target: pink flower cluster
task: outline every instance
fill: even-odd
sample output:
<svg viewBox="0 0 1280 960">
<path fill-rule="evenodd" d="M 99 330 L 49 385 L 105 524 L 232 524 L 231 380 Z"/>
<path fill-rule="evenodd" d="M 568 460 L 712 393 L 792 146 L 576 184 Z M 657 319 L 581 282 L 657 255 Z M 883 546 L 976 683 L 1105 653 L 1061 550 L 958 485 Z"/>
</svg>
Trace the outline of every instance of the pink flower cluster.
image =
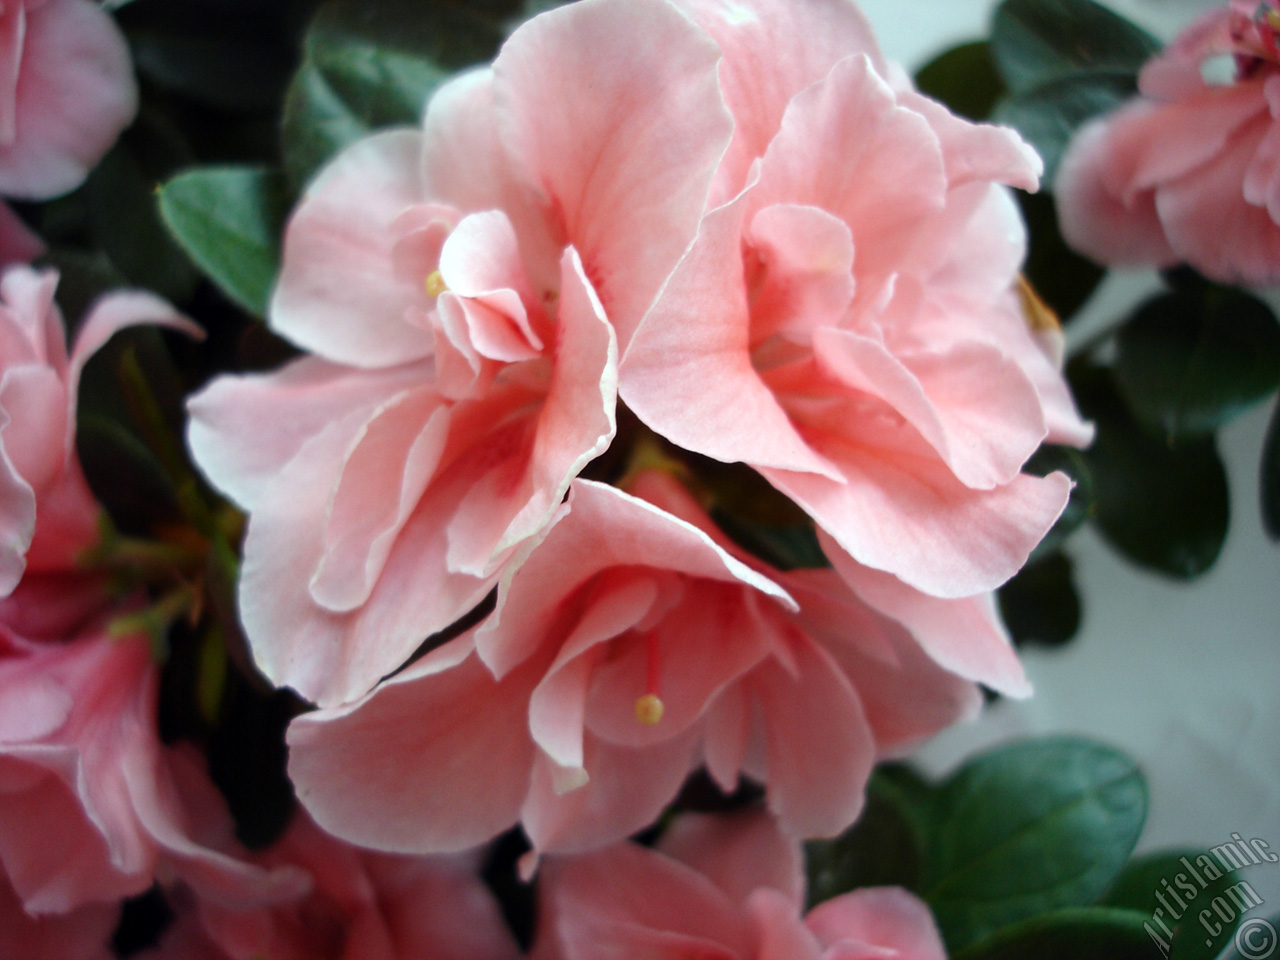
<svg viewBox="0 0 1280 960">
<path fill-rule="evenodd" d="M 794 836 L 833 836 L 856 818 L 871 765 L 979 708 L 978 682 L 1017 696 L 1029 688 L 994 612 L 990 592 L 1015 573 L 1063 508 L 1071 485 L 1064 475 L 1028 476 L 1021 467 L 1042 442 L 1088 442 L 1058 369 L 1060 344 L 1028 324 L 1016 286 L 1025 240 L 1007 185 L 1035 188 L 1040 160 L 1011 130 L 967 123 L 920 95 L 880 53 L 862 13 L 844 0 L 584 0 L 538 16 L 514 32 L 491 67 L 456 77 L 432 97 L 421 129 L 381 132 L 346 149 L 313 181 L 291 219 L 269 320 L 275 330 L 312 353 L 273 373 L 219 378 L 190 402 L 190 447 L 207 476 L 249 513 L 240 596 L 241 615 L 260 670 L 321 707 L 292 724 L 290 774 L 309 813 L 334 835 L 387 852 L 461 851 L 520 823 L 539 855 L 601 848 L 653 822 L 700 765 L 727 791 L 744 775 L 767 786 L 767 805 Z M 733 545 L 708 514 L 699 458 L 749 465 L 808 518 L 833 569 L 782 572 Z M 494 591 L 496 607 L 445 634 Z M 640 422 L 619 431 L 619 398 Z"/>
<path fill-rule="evenodd" d="M 1213 280 L 1266 287 L 1280 281 L 1280 38 L 1280 6 L 1273 0 L 1233 0 L 1202 15 L 1142 70 L 1139 81 L 1140 96 L 1118 110 L 1081 128 L 1067 150 L 1055 185 L 1061 229 L 1069 244 L 1102 263 L 1164 267 L 1186 262 Z M 1212 79 L 1215 65 L 1225 67 L 1228 76 Z"/>
</svg>

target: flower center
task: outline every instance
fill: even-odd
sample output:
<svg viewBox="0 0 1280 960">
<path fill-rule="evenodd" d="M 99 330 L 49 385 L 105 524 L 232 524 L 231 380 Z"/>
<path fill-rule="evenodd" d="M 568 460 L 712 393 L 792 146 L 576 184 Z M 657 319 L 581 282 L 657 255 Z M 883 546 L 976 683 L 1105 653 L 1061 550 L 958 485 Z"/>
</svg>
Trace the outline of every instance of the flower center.
<svg viewBox="0 0 1280 960">
<path fill-rule="evenodd" d="M 424 287 L 428 295 L 433 299 L 437 298 L 448 289 L 439 269 L 433 271 L 425 278 Z"/>
<path fill-rule="evenodd" d="M 658 695 L 660 684 L 660 669 L 656 633 L 650 633 L 646 639 L 647 669 L 646 692 L 635 701 L 635 715 L 638 722 L 647 726 L 653 726 L 660 722 L 665 711 L 665 705 Z"/>
</svg>

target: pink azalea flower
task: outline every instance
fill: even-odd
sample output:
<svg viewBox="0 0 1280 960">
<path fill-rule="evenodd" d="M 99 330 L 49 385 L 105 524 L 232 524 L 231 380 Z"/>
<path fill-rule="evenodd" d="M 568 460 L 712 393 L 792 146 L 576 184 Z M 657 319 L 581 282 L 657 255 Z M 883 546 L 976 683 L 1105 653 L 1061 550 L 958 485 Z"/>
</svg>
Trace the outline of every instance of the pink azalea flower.
<svg viewBox="0 0 1280 960">
<path fill-rule="evenodd" d="M 258 663 L 269 678 L 325 705 L 351 701 L 401 665 L 426 636 L 444 628 L 484 597 L 517 547 L 547 524 L 574 476 L 609 444 L 615 429 L 616 356 L 693 234 L 717 163 L 732 131 L 716 85 L 716 47 L 666 0 L 596 0 L 547 12 L 514 32 L 491 69 L 469 72 L 441 88 L 428 107 L 423 130 L 383 132 L 349 147 L 313 181 L 287 229 L 282 271 L 269 316 L 275 330 L 316 354 L 271 375 L 220 379 L 192 401 L 190 443 L 201 468 L 250 513 L 240 597 L 242 617 Z"/>
<path fill-rule="evenodd" d="M 1273 1 L 1238 0 L 1201 16 L 1142 70 L 1139 80 L 1140 97 L 1080 129 L 1065 155 L 1055 185 L 1061 230 L 1072 247 L 1105 264 L 1165 267 L 1184 262 L 1217 281 L 1264 286 L 1280 282 L 1280 71 L 1280 5 Z M 1209 83 L 1202 74 L 1202 65 L 1214 58 L 1233 61 L 1233 78 L 1227 83 Z"/>
<path fill-rule="evenodd" d="M 0 930 L 6 951 L 23 960 L 110 960 L 115 955 L 109 948 L 110 939 L 119 919 L 119 908 L 113 904 L 91 904 L 68 914 L 48 916 L 31 916 L 23 908 L 22 903 L 4 876 L 0 873 Z"/>
<path fill-rule="evenodd" d="M 27 199 L 43 199 L 60 195 L 77 187 L 133 118 L 137 109 L 137 90 L 126 43 L 111 17 L 91 0 L 7 0 L 0 9 L 0 194 Z"/>
<path fill-rule="evenodd" d="M 903 888 L 864 888 L 827 901 L 802 917 L 804 898 L 803 862 L 799 848 L 780 833 L 770 819 L 755 812 L 725 816 L 685 815 L 670 827 L 655 850 L 622 843 L 587 855 L 549 859 L 541 874 L 539 931 L 531 956 L 536 960 L 594 960 L 622 956 L 677 960 L 694 957 L 720 960 L 946 960 L 945 950 L 928 907 Z"/>
<path fill-rule="evenodd" d="M 66 642 L 31 642 L 0 624 L 0 864 L 29 915 L 64 914 L 87 904 L 112 902 L 144 891 L 157 880 L 180 878 L 211 895 L 236 903 L 292 893 L 298 882 L 296 875 L 267 875 L 223 852 L 230 843 L 230 822 L 219 795 L 190 757 L 163 747 L 156 728 L 158 669 L 146 636 L 112 638 L 100 621 Z"/>
<path fill-rule="evenodd" d="M 1015 694 L 1027 693 L 1026 681 L 986 597 L 939 601 L 858 564 L 832 547 L 841 570 L 768 571 L 729 549 L 691 498 L 667 475 L 651 471 L 634 482 L 647 501 L 580 479 L 556 522 L 519 567 L 502 578 L 495 612 L 482 624 L 423 657 L 353 705 L 303 715 L 289 727 L 290 774 L 302 802 L 325 829 L 361 845 L 407 852 L 446 851 L 476 845 L 519 821 L 538 851 L 576 851 L 615 841 L 654 821 L 694 767 L 704 764 L 724 790 L 734 790 L 741 770 L 767 785 L 768 804 L 792 834 L 835 835 L 856 818 L 872 763 L 979 709 L 975 679 Z"/>
<path fill-rule="evenodd" d="M 1075 412 L 1053 356 L 1030 330 L 1015 289 L 1025 235 L 1006 184 L 1034 189 L 1041 163 L 1010 129 L 969 124 L 913 91 L 899 69 L 885 63 L 865 22 L 852 3 L 820 2 L 681 0 L 680 4 L 722 48 L 721 83 L 738 127 L 699 234 L 629 344 L 621 365 L 620 396 L 650 428 L 683 447 L 725 462 L 747 462 L 804 509 L 854 558 L 936 596 L 961 597 L 992 589 L 1014 573 L 1063 508 L 1071 484 L 1062 473 L 1039 479 L 1019 472 L 1041 441 L 1085 443 L 1091 434 Z"/>
<path fill-rule="evenodd" d="M 258 960 L 422 960 L 515 960 L 519 951 L 501 916 L 496 902 L 480 881 L 476 856 L 401 857 L 358 850 L 326 835 L 301 813 L 278 843 L 255 859 L 262 867 L 306 870 L 312 881 L 308 894 L 265 908 L 245 910 L 196 899 L 181 890 L 175 896 L 179 917 L 173 929 L 166 933 L 158 949 L 144 954 L 140 960 Z"/>
<path fill-rule="evenodd" d="M 0 597 L 10 595 L 28 567 L 33 571 L 64 571 L 72 568 L 79 553 L 98 539 L 98 508 L 88 488 L 74 453 L 76 395 L 80 373 L 86 361 L 117 331 L 134 324 L 155 323 L 201 336 L 201 331 L 158 297 L 142 292 L 118 292 L 102 298 L 86 317 L 69 357 L 62 320 L 53 298 L 58 279 L 55 272 L 13 266 L 0 280 Z"/>
</svg>

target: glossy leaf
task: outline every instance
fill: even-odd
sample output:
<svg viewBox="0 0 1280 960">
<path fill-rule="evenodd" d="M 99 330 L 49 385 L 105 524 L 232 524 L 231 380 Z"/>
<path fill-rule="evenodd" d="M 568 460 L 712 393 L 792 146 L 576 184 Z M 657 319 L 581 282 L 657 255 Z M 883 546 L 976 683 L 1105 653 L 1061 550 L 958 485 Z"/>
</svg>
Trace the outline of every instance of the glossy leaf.
<svg viewBox="0 0 1280 960">
<path fill-rule="evenodd" d="M 1199 912 L 1209 908 L 1215 898 L 1224 897 L 1233 905 L 1238 897 L 1247 897 L 1247 891 L 1236 886 L 1243 881 L 1239 873 L 1229 868 L 1233 861 L 1221 862 L 1209 851 L 1188 848 L 1149 854 L 1130 863 L 1100 902 L 1105 905 L 1124 907 L 1140 911 L 1152 921 L 1152 931 L 1170 948 L 1169 960 L 1214 960 L 1231 940 L 1238 925 L 1239 914 L 1229 922 L 1210 911 L 1206 917 Z"/>
<path fill-rule="evenodd" d="M 998 599 L 1002 618 L 1016 642 L 1036 642 L 1052 645 L 1059 645 L 1069 640 L 1078 632 L 1081 620 L 1081 602 L 1074 583 L 1072 561 L 1062 553 L 1055 553 L 1029 563 L 998 591 Z"/>
<path fill-rule="evenodd" d="M 1076 73 L 1115 73 L 1135 76 L 1145 61 L 1160 49 L 1159 42 L 1141 29 L 1105 7 L 1090 0 L 1006 0 L 997 10 L 993 18 L 990 44 L 994 59 L 1007 85 L 1016 92 L 1027 91 L 1053 79 Z"/>
<path fill-rule="evenodd" d="M 955 955 L 956 960 L 1091 960 L 1162 960 L 1164 954 L 1145 928 L 1148 918 L 1138 911 L 1104 907 L 1085 907 L 1060 911 L 1037 917 L 1006 928 L 980 943 Z"/>
<path fill-rule="evenodd" d="M 1229 523 L 1229 494 L 1225 471 L 1212 437 L 1190 439 L 1171 448 L 1164 438 L 1145 430 L 1130 414 L 1106 370 L 1094 367 L 1075 370 L 1071 381 L 1082 410 L 1097 426 L 1095 442 L 1084 454 L 1093 478 L 1095 518 L 1102 532 L 1112 544 L 1134 562 L 1178 579 L 1191 580 L 1213 567 L 1221 551 Z"/>
<path fill-rule="evenodd" d="M 1063 323 L 1069 322 L 1097 288 L 1106 274 L 1103 268 L 1069 249 L 1060 233 L 1054 198 L 1043 190 L 1035 195 L 1017 191 L 1016 195 L 1028 231 L 1028 249 L 1023 272 L 1041 298 L 1057 315 Z"/>
<path fill-rule="evenodd" d="M 1094 72 L 1057 76 L 1038 86 L 1012 93 L 997 105 L 993 118 L 996 122 L 1014 127 L 1040 153 L 1045 165 L 1043 183 L 1052 185 L 1060 160 L 1073 134 L 1087 120 L 1113 109 L 1136 93 L 1136 82 L 1130 73 Z"/>
<path fill-rule="evenodd" d="M 165 184 L 160 193 L 160 208 L 167 226 L 200 269 L 231 299 L 255 316 L 263 317 L 279 264 L 279 238 L 287 210 L 283 177 L 274 170 L 252 167 L 200 168 L 177 176 Z"/>
<path fill-rule="evenodd" d="M 946 51 L 920 69 L 916 76 L 916 83 L 921 92 L 945 104 L 955 113 L 976 121 L 985 120 L 1006 90 L 993 60 L 988 42 L 973 42 Z"/>
<path fill-rule="evenodd" d="M 939 790 L 934 807 L 939 816 L 927 852 L 921 888 L 953 953 L 1007 926 L 1056 909 L 1088 904 L 1107 888 L 1124 865 L 1143 827 L 1147 803 L 1144 779 L 1131 760 L 1114 749 L 1083 739 L 1057 738 L 1013 745 L 971 761 Z"/>
<path fill-rule="evenodd" d="M 328 0 L 319 10 L 307 34 L 304 59 L 288 88 L 282 123 L 282 147 L 286 167 L 293 185 L 299 188 L 330 156 L 352 141 L 382 127 L 419 122 L 430 94 L 453 73 L 467 66 L 492 58 L 502 40 L 500 24 L 472 9 L 449 3 L 422 4 L 416 0 L 391 0 L 372 5 L 362 0 Z"/>
<path fill-rule="evenodd" d="M 1116 380 L 1129 407 L 1141 423 L 1166 435 L 1172 445 L 1187 437 L 1206 436 L 1241 413 L 1259 403 L 1280 388 L 1280 324 L 1266 303 L 1244 292 L 1202 283 L 1197 286 L 1159 296 L 1143 304 L 1122 328 L 1117 339 Z"/>
</svg>

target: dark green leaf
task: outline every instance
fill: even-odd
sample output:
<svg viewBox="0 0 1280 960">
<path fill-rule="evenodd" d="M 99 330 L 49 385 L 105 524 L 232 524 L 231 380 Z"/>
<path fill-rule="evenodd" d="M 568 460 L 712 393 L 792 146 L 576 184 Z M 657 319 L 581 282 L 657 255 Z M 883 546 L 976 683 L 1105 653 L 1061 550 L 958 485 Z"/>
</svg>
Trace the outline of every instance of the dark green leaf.
<svg viewBox="0 0 1280 960">
<path fill-rule="evenodd" d="M 155 25 L 129 32 L 134 61 L 140 74 L 167 90 L 219 109 L 253 112 L 269 112 L 278 104 L 287 82 L 291 67 L 279 45 L 271 42 L 271 38 L 254 34 L 207 28 L 200 34 L 166 25 Z"/>
<path fill-rule="evenodd" d="M 1171 946 L 1170 960 L 1213 960 L 1231 940 L 1239 918 L 1227 922 L 1210 912 L 1205 927 L 1200 911 L 1210 907 L 1216 897 L 1226 897 L 1229 903 L 1248 901 L 1250 888 L 1237 887 L 1242 877 L 1206 852 L 1188 848 L 1151 854 L 1131 862 L 1099 903 L 1138 910 L 1150 920 L 1157 935 Z"/>
<path fill-rule="evenodd" d="M 1128 757 L 1106 746 L 1079 739 L 1057 738 L 1017 744 L 971 761 L 938 791 L 934 808 L 939 817 L 926 856 L 922 888 L 952 951 L 960 950 L 1006 926 L 1060 908 L 1088 904 L 1107 888 L 1125 863 L 1141 831 L 1146 812 L 1146 788 L 1140 772 Z"/>
<path fill-rule="evenodd" d="M 1036 292 L 1065 324 L 1091 295 L 1106 274 L 1103 268 L 1069 249 L 1062 238 L 1053 197 L 1044 191 L 1033 195 L 1018 190 L 1017 196 L 1028 231 L 1028 251 L 1023 270 Z"/>
<path fill-rule="evenodd" d="M 294 186 L 302 185 L 323 162 L 348 143 L 378 128 L 419 122 L 430 94 L 455 71 L 493 57 L 502 39 L 499 23 L 463 6 L 450 3 L 421 4 L 420 0 L 388 0 L 374 5 L 361 0 L 328 0 L 319 10 L 307 35 L 305 59 L 290 85 L 285 104 L 282 131 L 285 164 Z"/>
<path fill-rule="evenodd" d="M 55 298 L 68 323 L 79 323 L 95 301 L 106 292 L 129 285 L 127 279 L 121 275 L 108 258 L 99 251 L 93 253 L 69 247 L 54 247 L 37 262 L 42 266 L 51 266 L 59 271 L 59 280 Z"/>
<path fill-rule="evenodd" d="M 76 432 L 77 454 L 94 497 L 103 505 L 118 530 L 130 535 L 147 535 L 158 521 L 173 521 L 180 517 L 176 492 L 164 468 L 142 440 L 115 419 L 86 411 L 86 406 L 81 403 Z"/>
<path fill-rule="evenodd" d="M 1010 94 L 996 106 L 993 120 L 1012 126 L 1040 153 L 1045 165 L 1043 183 L 1052 184 L 1063 153 L 1073 134 L 1087 120 L 1113 109 L 1136 93 L 1136 86 L 1132 74 L 1095 72 L 1071 74 L 1053 78 L 1038 86 Z"/>
<path fill-rule="evenodd" d="M 1097 960 L 1161 960 L 1165 955 L 1144 925 L 1150 920 L 1137 911 L 1105 907 L 1086 907 L 1058 911 L 1007 927 L 980 943 L 957 954 L 955 960 Z"/>
<path fill-rule="evenodd" d="M 262 317 L 279 264 L 279 237 L 286 212 L 285 187 L 280 173 L 264 168 L 230 167 L 224 168 L 201 168 L 182 174 L 165 184 L 160 193 L 160 208 L 166 224 L 197 265 L 228 296 L 251 313 Z"/>
<path fill-rule="evenodd" d="M 1081 618 L 1081 604 L 1074 584 L 1071 560 L 1062 553 L 1055 553 L 1026 565 L 1017 575 L 999 590 L 998 597 L 1002 618 L 1015 640 L 1020 643 L 1031 641 L 1052 645 L 1064 644 L 1078 632 Z"/>
<path fill-rule="evenodd" d="M 1161 295 L 1143 304 L 1119 331 L 1115 376 L 1130 410 L 1143 425 L 1168 436 L 1172 446 L 1184 438 L 1207 435 L 1273 393 L 1280 385 L 1280 324 L 1265 303 L 1241 291 L 1205 284 L 1198 288 Z"/>
<path fill-rule="evenodd" d="M 1006 90 L 997 71 L 987 42 L 976 42 L 963 45 L 944 52 L 920 69 L 916 76 L 917 87 L 925 94 L 945 104 L 955 113 L 976 121 L 985 120 Z"/>
<path fill-rule="evenodd" d="M 905 767 L 886 766 L 876 770 L 868 784 L 865 808 L 854 826 L 835 839 L 809 842 L 806 846 L 809 903 L 814 905 L 859 887 L 893 885 L 915 890 L 918 885 L 922 851 L 926 842 L 929 788 Z"/>
<path fill-rule="evenodd" d="M 1027 91 L 1050 80 L 1074 73 L 1116 73 L 1135 77 L 1145 61 L 1160 49 L 1160 43 L 1140 28 L 1092 0 L 1006 0 L 997 10 L 992 22 L 991 43 L 993 57 L 1008 87 L 1017 92 Z"/>
<path fill-rule="evenodd" d="M 1093 478 L 1096 520 L 1107 539 L 1132 561 L 1179 579 L 1193 579 L 1211 568 L 1221 551 L 1229 523 L 1229 493 L 1224 469 L 1212 437 L 1184 441 L 1172 450 L 1163 438 L 1150 433 L 1134 420 L 1122 401 L 1108 371 L 1096 367 L 1073 370 L 1072 383 L 1084 414 L 1096 423 L 1096 442 L 1084 453 Z"/>
<path fill-rule="evenodd" d="M 1264 444 L 1260 473 L 1260 494 L 1262 515 L 1265 529 L 1273 540 L 1280 540 L 1280 401 L 1277 401 L 1272 413 Z"/>
<path fill-rule="evenodd" d="M 179 303 L 189 297 L 198 279 L 187 258 L 167 233 L 155 206 L 155 188 L 162 178 L 189 158 L 176 132 L 154 116 L 151 123 L 143 117 L 100 162 L 83 186 L 93 239 L 115 266 L 131 283 L 148 288 Z"/>
</svg>

